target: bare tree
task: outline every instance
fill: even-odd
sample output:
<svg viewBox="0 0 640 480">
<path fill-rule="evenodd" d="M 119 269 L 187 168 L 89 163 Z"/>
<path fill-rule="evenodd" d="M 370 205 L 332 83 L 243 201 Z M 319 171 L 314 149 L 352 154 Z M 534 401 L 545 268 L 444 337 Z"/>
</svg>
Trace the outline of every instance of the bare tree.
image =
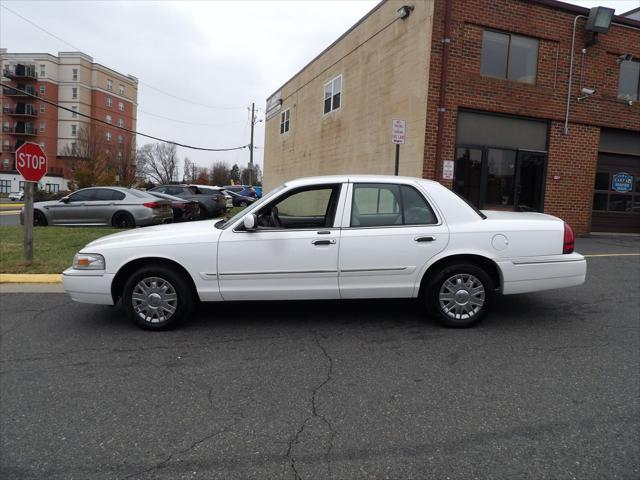
<svg viewBox="0 0 640 480">
<path fill-rule="evenodd" d="M 229 184 L 230 173 L 230 169 L 227 164 L 223 161 L 214 161 L 211 171 L 211 175 L 210 182 L 212 185 L 223 186 Z"/>
<path fill-rule="evenodd" d="M 123 143 L 118 145 L 118 149 L 115 160 L 113 163 L 115 169 L 116 181 L 119 186 L 130 187 L 136 183 L 137 177 L 136 166 L 137 162 L 135 144 L 134 146 L 132 137 L 126 136 L 123 141 Z"/>
<path fill-rule="evenodd" d="M 98 185 L 111 185 L 115 183 L 116 168 L 112 163 L 112 153 L 109 147 L 109 143 L 105 138 L 105 130 L 97 126 L 81 125 L 77 133 L 76 140 L 62 148 L 61 156 L 66 157 L 71 173 L 71 181 L 68 186 L 72 189 L 83 188 Z"/>
<path fill-rule="evenodd" d="M 177 177 L 179 162 L 177 155 L 177 150 L 175 145 L 166 143 L 157 143 L 153 144 L 147 144 L 138 149 L 137 156 L 137 166 L 139 175 L 145 177 L 158 184 L 168 184 L 174 181 Z"/>
<path fill-rule="evenodd" d="M 186 156 L 184 160 L 183 177 L 183 183 L 195 183 L 199 173 L 197 165 L 193 162 Z"/>
<path fill-rule="evenodd" d="M 248 166 L 241 171 L 240 180 L 243 185 L 262 185 L 262 172 L 260 166 L 256 164 L 254 164 L 252 169 Z"/>
</svg>

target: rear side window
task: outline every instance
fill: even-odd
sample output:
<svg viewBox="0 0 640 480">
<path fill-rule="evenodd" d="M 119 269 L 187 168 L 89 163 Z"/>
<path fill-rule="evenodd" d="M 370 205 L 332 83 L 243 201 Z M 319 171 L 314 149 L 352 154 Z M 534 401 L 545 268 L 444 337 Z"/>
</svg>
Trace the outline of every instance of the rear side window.
<svg viewBox="0 0 640 480">
<path fill-rule="evenodd" d="M 164 191 L 162 193 L 168 194 L 171 195 L 178 195 L 183 193 L 184 189 L 185 188 L 181 187 L 174 186 L 172 187 L 166 187 Z"/>
<path fill-rule="evenodd" d="M 108 201 L 106 200 L 117 201 L 125 199 L 125 194 L 121 192 L 115 190 L 107 189 L 100 189 L 96 191 L 96 195 L 94 196 L 93 200 L 100 201 Z"/>
<path fill-rule="evenodd" d="M 350 226 L 355 227 L 375 227 L 413 225 L 427 225 L 437 223 L 437 219 L 432 209 L 424 197 L 413 187 L 405 185 L 387 184 L 354 184 Z"/>
</svg>

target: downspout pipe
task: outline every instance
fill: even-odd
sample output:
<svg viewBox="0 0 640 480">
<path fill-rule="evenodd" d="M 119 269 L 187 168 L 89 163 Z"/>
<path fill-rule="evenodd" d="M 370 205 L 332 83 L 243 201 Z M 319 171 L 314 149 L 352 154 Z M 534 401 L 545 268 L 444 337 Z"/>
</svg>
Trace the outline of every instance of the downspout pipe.
<svg viewBox="0 0 640 480">
<path fill-rule="evenodd" d="M 571 99 L 572 82 L 573 68 L 574 58 L 575 40 L 577 21 L 580 18 L 588 18 L 584 15 L 577 15 L 574 19 L 573 23 L 572 40 L 571 44 L 570 63 L 569 69 L 568 88 L 567 94 L 566 105 L 564 128 L 564 134 L 568 136 L 569 130 L 568 124 L 569 122 L 569 115 Z"/>
<path fill-rule="evenodd" d="M 438 114 L 437 123 L 437 131 L 435 155 L 435 161 L 436 163 L 434 171 L 435 175 L 435 180 L 438 181 L 442 167 L 442 163 L 440 159 L 442 152 L 442 146 L 444 135 L 444 120 L 448 74 L 449 48 L 451 41 L 451 16 L 453 0 L 443 0 L 445 4 L 444 31 L 444 37 L 440 40 L 443 45 L 439 98 L 437 110 Z"/>
</svg>

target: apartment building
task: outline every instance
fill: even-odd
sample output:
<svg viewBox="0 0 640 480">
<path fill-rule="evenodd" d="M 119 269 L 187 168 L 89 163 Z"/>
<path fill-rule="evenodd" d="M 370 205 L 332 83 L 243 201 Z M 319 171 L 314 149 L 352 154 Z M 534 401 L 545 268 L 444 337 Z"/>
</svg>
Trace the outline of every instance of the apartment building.
<svg viewBox="0 0 640 480">
<path fill-rule="evenodd" d="M 15 150 L 25 141 L 38 142 L 48 155 L 48 173 L 40 182 L 40 187 L 50 191 L 66 190 L 70 172 L 69 161 L 76 153 L 84 131 L 91 131 L 94 138 L 99 134 L 101 147 L 111 161 L 116 162 L 124 158 L 132 158 L 131 150 L 135 148 L 135 136 L 117 128 L 122 127 L 135 131 L 137 110 L 137 79 L 130 75 L 124 75 L 93 61 L 93 58 L 81 52 L 59 52 L 57 56 L 44 53 L 12 53 L 0 48 L 2 83 L 11 86 L 2 88 L 0 103 L 2 107 L 2 133 L 0 137 L 2 148 L 0 160 L 0 195 L 8 192 L 21 190 L 24 184 L 15 168 Z M 41 101 L 46 100 L 68 108 L 70 112 Z M 82 114 L 105 121 L 106 125 L 87 118 Z"/>
<path fill-rule="evenodd" d="M 555 0 L 384 0 L 267 99 L 264 174 L 266 189 L 298 176 L 357 173 L 394 174 L 395 146 L 392 142 L 392 120 L 399 119 L 406 121 L 406 141 L 400 148 L 399 174 L 435 179 L 461 194 L 480 208 L 545 212 L 565 218 L 579 234 L 591 232 L 640 232 L 640 23 L 631 11 L 628 16 L 612 16 L 608 9 L 588 9 Z"/>
</svg>

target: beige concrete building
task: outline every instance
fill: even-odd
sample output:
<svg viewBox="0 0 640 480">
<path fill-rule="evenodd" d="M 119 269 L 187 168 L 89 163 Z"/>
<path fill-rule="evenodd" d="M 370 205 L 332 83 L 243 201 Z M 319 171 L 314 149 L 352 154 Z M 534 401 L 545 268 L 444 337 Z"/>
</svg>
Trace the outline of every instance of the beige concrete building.
<svg viewBox="0 0 640 480">
<path fill-rule="evenodd" d="M 312 175 L 354 173 L 394 174 L 394 146 L 391 142 L 392 119 L 406 120 L 406 143 L 400 147 L 400 175 L 422 176 L 426 118 L 426 108 L 433 8 L 433 1 L 412 2 L 414 9 L 406 19 L 398 19 L 397 9 L 405 4 L 401 1 L 388 1 L 379 5 L 275 92 L 267 101 L 265 144 L 264 183 L 266 191 L 289 179 Z"/>
</svg>

